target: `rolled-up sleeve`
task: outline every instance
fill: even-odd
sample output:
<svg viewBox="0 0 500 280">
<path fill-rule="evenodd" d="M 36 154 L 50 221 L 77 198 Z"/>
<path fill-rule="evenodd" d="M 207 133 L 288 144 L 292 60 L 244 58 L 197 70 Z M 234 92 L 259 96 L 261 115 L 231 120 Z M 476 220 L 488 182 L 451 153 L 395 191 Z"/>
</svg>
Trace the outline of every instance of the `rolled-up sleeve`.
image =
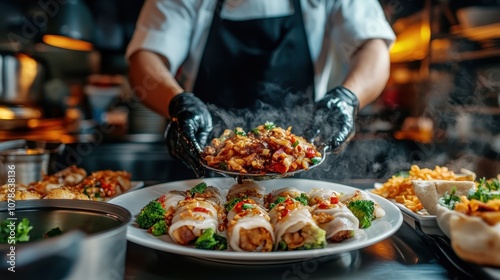
<svg viewBox="0 0 500 280">
<path fill-rule="evenodd" d="M 139 15 L 132 38 L 127 48 L 125 56 L 128 62 L 129 57 L 135 52 L 139 50 L 149 50 L 164 56 L 169 62 L 171 71 L 175 73 L 188 54 L 190 45 L 190 40 L 193 29 L 195 13 L 196 1 L 183 0 L 146 0 Z"/>
<path fill-rule="evenodd" d="M 351 58 L 353 53 L 362 43 L 369 39 L 383 39 L 390 48 L 396 38 L 391 26 L 387 21 L 383 12 L 382 8 L 377 0 L 342 0 L 336 2 L 332 7 L 329 21 L 331 25 L 331 38 L 333 42 L 341 52 L 344 57 L 348 62 Z"/>
</svg>

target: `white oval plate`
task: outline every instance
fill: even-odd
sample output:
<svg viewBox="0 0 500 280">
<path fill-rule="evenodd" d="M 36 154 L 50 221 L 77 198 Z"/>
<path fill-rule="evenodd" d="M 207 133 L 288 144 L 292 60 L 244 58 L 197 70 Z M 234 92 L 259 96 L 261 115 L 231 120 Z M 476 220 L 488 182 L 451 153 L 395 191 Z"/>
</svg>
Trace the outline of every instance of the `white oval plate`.
<svg viewBox="0 0 500 280">
<path fill-rule="evenodd" d="M 370 228 L 359 230 L 354 237 L 339 243 L 329 243 L 324 249 L 278 252 L 246 252 L 201 250 L 190 246 L 184 246 L 176 244 L 167 236 L 157 237 L 138 227 L 133 218 L 127 229 L 127 239 L 132 242 L 150 248 L 177 254 L 226 263 L 251 264 L 271 264 L 291 262 L 347 252 L 363 248 L 385 239 L 395 233 L 402 226 L 403 218 L 401 212 L 393 203 L 379 196 L 369 193 L 375 199 L 386 212 L 385 216 L 374 221 Z M 233 185 L 237 183 L 233 178 L 208 178 L 171 182 L 147 187 L 121 195 L 108 202 L 119 205 L 129 210 L 135 217 L 148 202 L 157 198 L 169 190 L 187 190 L 201 182 L 205 182 L 209 185 L 218 187 L 225 192 Z M 351 193 L 358 189 L 349 186 L 328 182 L 304 179 L 292 179 L 288 178 L 275 180 L 256 182 L 266 188 L 266 192 L 283 187 L 295 187 L 308 192 L 313 188 L 328 188 L 338 192 Z"/>
</svg>

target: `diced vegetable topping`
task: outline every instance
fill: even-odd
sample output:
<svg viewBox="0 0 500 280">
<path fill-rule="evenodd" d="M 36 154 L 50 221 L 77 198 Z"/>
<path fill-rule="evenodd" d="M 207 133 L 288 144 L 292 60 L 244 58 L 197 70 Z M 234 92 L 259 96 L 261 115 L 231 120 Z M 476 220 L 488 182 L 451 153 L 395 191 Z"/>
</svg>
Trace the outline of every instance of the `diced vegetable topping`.
<svg viewBox="0 0 500 280">
<path fill-rule="evenodd" d="M 229 212 L 233 209 L 235 205 L 242 201 L 242 199 L 240 198 L 234 198 L 232 199 L 225 204 L 225 208 L 227 212 Z"/>
<path fill-rule="evenodd" d="M 241 128 L 236 128 L 235 130 L 235 134 L 241 136 L 245 136 L 247 135 L 245 131 Z"/>
<path fill-rule="evenodd" d="M 439 204 L 448 208 L 452 210 L 453 209 L 454 209 L 456 203 L 460 202 L 460 197 L 456 195 L 455 195 L 457 188 L 458 187 L 454 186 L 449 193 L 447 191 L 444 196 L 439 199 Z"/>
<path fill-rule="evenodd" d="M 242 205 L 242 209 L 246 210 L 249 209 L 255 208 L 255 206 L 251 204 L 245 203 Z"/>
<path fill-rule="evenodd" d="M 277 198 L 273 201 L 275 202 L 270 203 L 269 208 L 270 209 L 274 208 L 276 205 L 281 203 L 285 201 L 286 199 L 286 197 L 281 196 Z"/>
<path fill-rule="evenodd" d="M 293 198 L 297 201 L 303 204 L 304 205 L 308 205 L 308 200 L 309 198 L 307 194 L 305 193 L 301 193 L 301 195 L 299 197 Z"/>
<path fill-rule="evenodd" d="M 311 157 L 311 161 L 313 164 L 317 164 L 320 163 L 322 158 L 320 157 L 313 157 L 312 159 Z"/>
<path fill-rule="evenodd" d="M 190 194 L 193 195 L 196 193 L 200 193 L 200 194 L 204 192 L 207 187 L 207 184 L 204 182 L 203 182 L 196 185 L 192 188 L 189 191 Z"/>
<path fill-rule="evenodd" d="M 265 121 L 264 127 L 265 129 L 270 130 L 274 128 L 276 128 L 276 126 L 274 122 L 267 121 L 266 123 Z"/>
</svg>

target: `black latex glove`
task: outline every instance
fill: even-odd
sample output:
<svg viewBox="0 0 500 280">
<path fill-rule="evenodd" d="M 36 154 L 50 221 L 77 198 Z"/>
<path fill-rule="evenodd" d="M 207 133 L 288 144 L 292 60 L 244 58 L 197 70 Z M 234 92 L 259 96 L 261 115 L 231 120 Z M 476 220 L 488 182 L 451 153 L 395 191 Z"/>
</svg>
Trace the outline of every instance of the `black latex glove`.
<svg viewBox="0 0 500 280">
<path fill-rule="evenodd" d="M 206 105 L 197 97 L 192 93 L 183 93 L 174 97 L 169 104 L 169 113 L 171 118 L 168 122 L 165 133 L 165 138 L 167 147 L 172 157 L 179 159 L 194 171 L 197 177 L 202 177 L 205 175 L 205 168 L 200 164 L 202 148 L 206 145 L 208 136 L 212 129 L 212 118 Z"/>
<path fill-rule="evenodd" d="M 338 86 L 327 93 L 320 101 L 315 104 L 312 121 L 311 125 L 306 135 L 310 137 L 310 141 L 318 147 L 326 147 L 328 152 L 339 153 L 355 134 L 355 120 L 359 107 L 359 101 L 356 95 L 348 89 L 342 86 Z"/>
</svg>

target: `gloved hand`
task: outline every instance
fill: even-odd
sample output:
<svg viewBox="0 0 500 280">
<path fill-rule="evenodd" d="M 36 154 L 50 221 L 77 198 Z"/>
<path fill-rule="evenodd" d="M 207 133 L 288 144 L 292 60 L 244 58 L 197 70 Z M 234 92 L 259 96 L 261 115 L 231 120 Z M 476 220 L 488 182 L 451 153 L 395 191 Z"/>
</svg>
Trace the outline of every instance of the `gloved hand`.
<svg viewBox="0 0 500 280">
<path fill-rule="evenodd" d="M 212 129 L 212 118 L 207 106 L 197 97 L 192 93 L 181 93 L 173 98 L 169 105 L 169 113 L 171 118 L 168 122 L 164 136 L 165 136 L 166 144 L 171 156 L 180 160 L 194 171 L 197 177 L 203 177 L 205 174 L 205 168 L 200 164 L 202 148 L 206 145 L 208 136 Z"/>
<path fill-rule="evenodd" d="M 310 141 L 318 147 L 326 147 L 328 152 L 339 153 L 355 134 L 355 120 L 359 107 L 359 101 L 356 95 L 348 89 L 342 86 L 338 86 L 328 92 L 320 101 L 315 104 L 312 121 L 311 125 L 306 133 Z"/>
</svg>

